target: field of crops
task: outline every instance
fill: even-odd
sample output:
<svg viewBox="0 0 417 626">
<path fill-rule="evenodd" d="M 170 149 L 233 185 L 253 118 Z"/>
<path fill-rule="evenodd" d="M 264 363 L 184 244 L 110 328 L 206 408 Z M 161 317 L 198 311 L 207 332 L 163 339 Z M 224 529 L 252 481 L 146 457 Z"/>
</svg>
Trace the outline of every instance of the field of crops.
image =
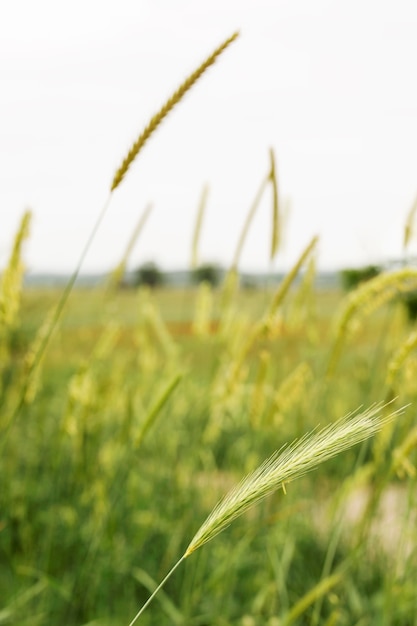
<svg viewBox="0 0 417 626">
<path fill-rule="evenodd" d="M 260 196 L 268 186 L 273 192 L 271 259 L 279 248 L 280 220 L 274 156 L 271 150 L 270 169 L 247 218 L 230 271 L 217 290 L 204 283 L 193 289 L 120 289 L 126 258 L 102 287 L 88 290 L 73 287 L 89 244 L 64 290 L 23 289 L 23 244 L 28 235 L 30 214 L 25 213 L 0 283 L 0 625 L 118 626 L 174 624 L 188 626 L 368 626 L 415 626 L 417 622 L 417 523 L 416 462 L 417 332 L 404 307 L 404 296 L 417 291 L 417 269 L 408 267 L 378 275 L 347 294 L 316 289 L 315 238 L 305 247 L 284 280 L 273 289 L 241 289 L 237 272 L 240 253 Z M 149 123 L 115 173 L 108 200 L 88 242 L 92 240 L 112 197 L 142 147 L 172 108 L 236 36 L 226 41 L 188 78 Z M 140 616 L 139 612 L 167 574 L 166 582 Z M 192 248 L 197 252 L 200 218 Z M 212 508 L 232 489 L 236 488 L 219 507 Z"/>
<path fill-rule="evenodd" d="M 128 625 L 142 604 L 185 550 L 219 498 L 281 446 L 356 409 L 399 397 L 381 411 L 381 417 L 414 400 L 417 392 L 415 333 L 395 292 L 416 283 L 416 270 L 405 270 L 375 279 L 346 296 L 336 291 L 316 291 L 311 272 L 289 291 L 239 290 L 232 280 L 214 292 L 208 285 L 186 290 L 115 289 L 75 290 L 41 359 L 35 360 L 49 314 L 62 294 L 52 290 L 14 290 L 14 311 L 3 299 L 3 340 L 1 413 L 0 624 Z M 417 571 L 415 449 L 417 438 L 416 412 L 413 404 L 370 440 L 343 453 L 293 483 L 289 483 L 243 514 L 229 528 L 184 560 L 138 621 L 144 624 L 247 625 L 310 624 L 416 624 L 417 604 L 415 585 Z"/>
</svg>

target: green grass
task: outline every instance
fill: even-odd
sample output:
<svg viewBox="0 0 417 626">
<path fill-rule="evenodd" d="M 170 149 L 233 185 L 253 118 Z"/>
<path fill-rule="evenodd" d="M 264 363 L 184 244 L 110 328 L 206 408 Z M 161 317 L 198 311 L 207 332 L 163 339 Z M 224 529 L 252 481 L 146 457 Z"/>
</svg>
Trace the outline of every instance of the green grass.
<svg viewBox="0 0 417 626">
<path fill-rule="evenodd" d="M 349 340 L 334 378 L 323 379 L 333 338 L 328 324 L 343 295 L 336 292 L 315 293 L 317 318 L 303 327 L 293 328 L 284 306 L 279 330 L 269 338 L 261 338 L 247 355 L 243 376 L 226 402 L 219 402 L 216 391 L 223 366 L 232 359 L 241 338 L 214 334 L 197 338 L 191 331 L 196 291 L 160 290 L 149 296 L 165 324 L 175 350 L 170 352 L 143 315 L 143 294 L 134 290 L 105 294 L 100 291 L 76 290 L 71 296 L 58 333 L 53 338 L 42 366 L 42 383 L 33 401 L 25 406 L 12 428 L 1 460 L 0 577 L 0 623 L 27 624 L 126 624 L 183 551 L 217 500 L 275 449 L 311 428 L 328 423 L 360 405 L 385 398 L 384 381 L 391 353 L 409 332 L 399 305 L 389 305 L 366 322 L 361 332 Z M 308 603 L 294 623 L 328 623 L 412 624 L 417 606 L 410 585 L 417 572 L 414 551 L 407 557 L 385 538 L 384 550 L 373 550 L 376 537 L 367 519 L 355 527 L 341 520 L 332 506 L 344 489 L 357 492 L 365 466 L 371 468 L 366 484 L 370 494 L 377 491 L 380 480 L 383 494 L 388 486 L 409 485 L 409 516 L 415 515 L 414 477 L 399 480 L 389 467 L 391 450 L 402 441 L 413 424 L 414 414 L 410 409 L 395 429 L 383 461 L 376 462 L 372 444 L 364 444 L 323 465 L 316 473 L 289 486 L 287 495 L 275 495 L 247 514 L 176 572 L 156 601 L 141 618 L 143 624 L 277 624 L 289 619 L 298 601 L 306 595 Z M 55 291 L 24 291 L 16 343 L 11 355 L 14 368 L 8 391 L 19 385 L 19 367 L 37 326 L 58 295 Z M 290 407 L 274 414 L 274 393 L 284 378 L 304 360 L 311 369 L 311 378 Z M 244 312 L 249 326 L 262 316 L 271 292 L 239 292 L 235 309 L 236 321 Z M 135 443 L 146 416 L 176 371 L 184 376 L 167 400 L 139 448 Z M 250 410 L 261 350 L 268 350 L 271 355 L 262 390 L 265 402 L 255 422 Z M 341 581 L 321 597 L 320 580 L 340 572 Z M 325 566 L 332 541 L 336 550 L 326 573 Z M 396 522 L 406 532 L 407 521 L 403 512 Z M 413 394 L 401 394 L 401 404 L 414 399 Z M 112 338 L 108 320 L 120 331 Z M 8 409 L 8 393 L 3 398 L 2 412 Z M 414 527 L 407 542 L 416 545 Z"/>
<path fill-rule="evenodd" d="M 377 278 L 347 298 L 337 291 L 319 292 L 312 285 L 316 239 L 312 240 L 276 292 L 232 290 L 230 281 L 216 293 L 202 292 L 212 309 L 208 318 L 197 290 L 147 290 L 73 289 L 91 242 L 109 206 L 113 191 L 120 185 L 138 153 L 167 115 L 234 39 L 232 35 L 192 73 L 149 121 L 115 174 L 109 196 L 65 290 L 21 290 L 23 243 L 28 234 L 30 214 L 25 214 L 0 283 L 0 625 L 127 626 L 186 549 L 218 500 L 278 449 L 309 431 L 327 426 L 361 406 L 391 400 L 387 413 L 417 400 L 417 360 L 414 349 L 396 355 L 413 330 L 396 296 L 398 290 L 412 291 L 416 272 Z M 331 459 L 286 489 L 286 494 L 274 492 L 242 515 L 204 548 L 183 561 L 139 621 L 145 626 L 176 624 L 187 626 L 367 626 L 415 626 L 417 599 L 416 411 L 413 404 L 375 437 Z M 265 184 L 273 185 L 271 257 L 275 255 L 281 219 L 273 152 Z M 301 287 L 289 289 L 302 265 L 307 268 Z M 245 223 L 249 224 L 258 208 L 256 200 Z M 245 225 L 237 255 L 247 234 Z M 394 355 L 399 367 L 389 369 Z M 194 248 L 201 230 L 197 223 Z"/>
</svg>

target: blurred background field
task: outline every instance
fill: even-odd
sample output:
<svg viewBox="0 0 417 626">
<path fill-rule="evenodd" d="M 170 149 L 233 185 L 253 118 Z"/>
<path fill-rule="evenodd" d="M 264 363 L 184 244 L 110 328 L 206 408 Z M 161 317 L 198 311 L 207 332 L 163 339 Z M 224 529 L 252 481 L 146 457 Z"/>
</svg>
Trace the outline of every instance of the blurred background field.
<svg viewBox="0 0 417 626">
<path fill-rule="evenodd" d="M 65 312 L 12 424 L 6 425 L 24 388 L 25 365 L 40 327 L 59 298 L 60 289 L 23 289 L 20 312 L 7 338 L 8 360 L 3 362 L 0 551 L 1 556 L 0 585 L 2 602 L 0 624 L 127 624 L 148 595 L 178 557 L 218 499 L 277 448 L 317 426 L 324 425 L 359 407 L 400 396 L 394 407 L 414 401 L 417 393 L 417 358 L 411 352 L 388 382 L 390 366 L 397 349 L 414 330 L 398 296 L 383 304 L 345 338 L 343 350 L 332 371 L 328 371 L 340 314 L 351 296 L 340 289 L 318 289 L 303 276 L 271 318 L 264 318 L 277 288 L 224 290 L 203 284 L 194 288 L 77 288 L 72 292 Z M 416 562 L 415 408 L 410 407 L 404 416 L 375 439 L 336 458 L 269 499 L 184 563 L 141 619 L 143 624 L 260 624 L 415 624 L 417 605 L 415 590 Z M 260 319 L 270 319 L 246 352 L 241 350 Z"/>
</svg>

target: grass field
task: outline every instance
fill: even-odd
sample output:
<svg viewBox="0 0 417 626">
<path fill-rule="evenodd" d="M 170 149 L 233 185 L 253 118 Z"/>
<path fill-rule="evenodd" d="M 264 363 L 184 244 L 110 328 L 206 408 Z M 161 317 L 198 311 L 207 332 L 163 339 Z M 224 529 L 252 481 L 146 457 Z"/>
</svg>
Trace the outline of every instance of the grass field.
<svg viewBox="0 0 417 626">
<path fill-rule="evenodd" d="M 390 388 L 386 381 L 390 360 L 412 330 L 397 299 L 379 308 L 345 339 L 343 351 L 331 374 L 326 373 L 335 340 L 338 314 L 347 298 L 340 293 L 309 291 L 305 298 L 300 287 L 292 290 L 268 326 L 242 355 L 242 345 L 273 299 L 272 291 L 238 291 L 225 309 L 221 290 L 75 290 L 35 378 L 37 382 L 5 434 L 1 457 L 0 580 L 0 624 L 128 624 L 148 595 L 180 555 L 217 500 L 244 476 L 284 443 L 357 408 L 400 395 L 394 408 L 414 400 L 417 390 L 416 357 L 408 353 Z M 261 503 L 181 566 L 139 621 L 144 624 L 270 624 L 416 624 L 416 580 L 415 411 L 412 407 L 372 441 L 353 448 Z M 57 291 L 23 291 L 20 316 L 9 336 L 9 361 L 3 372 L 2 413 L 4 423 L 17 400 L 27 357 L 38 329 L 60 295 Z"/>
<path fill-rule="evenodd" d="M 28 234 L 30 215 L 25 213 L 0 285 L 0 624 L 23 626 L 118 626 L 174 624 L 192 626 L 374 626 L 413 626 L 417 625 L 416 460 L 417 332 L 406 316 L 400 297 L 417 290 L 417 269 L 407 268 L 377 276 L 347 295 L 315 290 L 313 258 L 317 242 L 314 238 L 275 291 L 239 289 L 234 280 L 244 240 L 262 194 L 268 185 L 273 189 L 271 259 L 279 248 L 279 203 L 274 154 L 270 152 L 270 169 L 250 210 L 226 282 L 215 293 L 205 284 L 194 290 L 117 289 L 114 282 L 95 290 L 72 289 L 84 258 L 110 202 L 136 156 L 174 106 L 237 37 L 231 36 L 191 74 L 144 128 L 114 175 L 110 194 L 65 291 L 22 290 L 22 245 Z M 163 578 L 177 563 L 178 567 L 138 621 L 134 618 Z M 214 505 L 249 473 L 247 480 L 209 517 Z M 192 249 L 196 253 L 202 213 L 201 208 Z M 306 269 L 297 287 L 294 279 Z M 264 461 L 281 448 L 280 456 Z M 299 444 L 282 449 L 299 437 Z M 353 412 L 345 422 L 338 419 Z"/>
</svg>

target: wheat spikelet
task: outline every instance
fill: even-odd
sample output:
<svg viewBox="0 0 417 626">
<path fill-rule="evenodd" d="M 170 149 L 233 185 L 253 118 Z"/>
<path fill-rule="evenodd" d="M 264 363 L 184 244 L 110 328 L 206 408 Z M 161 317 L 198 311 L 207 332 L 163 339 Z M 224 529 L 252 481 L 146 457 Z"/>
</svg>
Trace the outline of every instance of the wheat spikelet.
<svg viewBox="0 0 417 626">
<path fill-rule="evenodd" d="M 218 47 L 180 86 L 152 118 L 132 146 L 116 172 L 112 181 L 110 191 L 113 191 L 120 185 L 130 166 L 135 159 L 142 148 L 164 119 L 169 113 L 181 100 L 184 96 L 205 72 L 216 60 L 231 43 L 238 37 L 238 33 L 235 33 Z"/>
<path fill-rule="evenodd" d="M 412 291 L 417 288 L 417 269 L 409 268 L 404 268 L 394 272 L 384 273 L 362 284 L 348 296 L 338 320 L 333 347 L 327 371 L 329 376 L 334 370 L 340 356 L 345 338 L 351 334 L 359 325 L 362 319 L 390 301 L 400 293 Z"/>
<path fill-rule="evenodd" d="M 370 407 L 367 411 L 354 415 L 349 415 L 319 431 L 308 434 L 276 452 L 226 496 L 213 510 L 194 536 L 186 550 L 184 556 L 187 557 L 224 530 L 237 518 L 249 509 L 279 488 L 312 470 L 325 461 L 372 436 L 396 415 L 402 413 L 402 409 L 387 416 L 381 415 L 386 405 L 379 404 Z"/>
</svg>

